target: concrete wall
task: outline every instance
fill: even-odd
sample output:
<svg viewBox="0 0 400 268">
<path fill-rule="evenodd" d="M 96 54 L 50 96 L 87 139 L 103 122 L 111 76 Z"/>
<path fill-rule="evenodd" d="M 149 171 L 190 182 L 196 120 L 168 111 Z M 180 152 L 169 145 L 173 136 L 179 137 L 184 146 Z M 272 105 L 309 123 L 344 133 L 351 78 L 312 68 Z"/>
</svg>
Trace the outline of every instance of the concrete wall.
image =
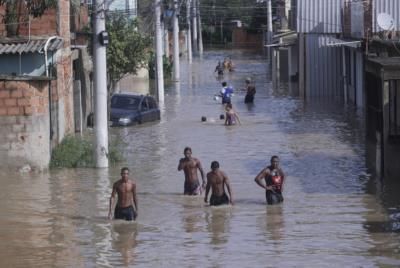
<svg viewBox="0 0 400 268">
<path fill-rule="evenodd" d="M 74 119 L 72 62 L 70 24 L 70 0 L 58 1 L 58 10 L 47 10 L 42 17 L 33 19 L 30 26 L 30 34 L 43 37 L 57 35 L 63 39 L 63 48 L 58 51 L 54 57 L 54 63 L 56 68 L 57 80 L 51 81 L 39 81 L 32 77 L 30 81 L 25 78 L 17 77 L 6 80 L 0 81 L 0 122 L 1 128 L 0 168 L 18 169 L 27 164 L 36 169 L 43 169 L 47 167 L 49 162 L 52 148 L 61 142 L 65 135 L 74 133 L 75 128 Z M 29 28 L 21 25 L 19 35 L 28 34 Z M 0 31 L 5 27 L 0 20 Z M 5 30 L 1 34 L 6 34 Z"/>
<path fill-rule="evenodd" d="M 0 168 L 5 169 L 18 169 L 26 165 L 41 169 L 46 168 L 50 159 L 49 128 L 48 101 L 48 81 L 1 81 L 0 84 L 0 147 Z"/>
</svg>

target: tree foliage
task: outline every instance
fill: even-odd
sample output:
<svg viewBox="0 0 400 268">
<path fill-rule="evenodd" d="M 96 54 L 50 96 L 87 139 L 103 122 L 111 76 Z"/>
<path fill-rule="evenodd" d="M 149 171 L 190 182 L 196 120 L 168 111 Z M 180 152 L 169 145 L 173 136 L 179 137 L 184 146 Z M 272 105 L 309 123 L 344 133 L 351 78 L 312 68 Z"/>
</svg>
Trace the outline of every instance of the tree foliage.
<svg viewBox="0 0 400 268">
<path fill-rule="evenodd" d="M 107 49 L 107 60 L 108 84 L 109 91 L 112 91 L 118 81 L 128 74 L 137 74 L 137 70 L 147 66 L 147 61 L 148 55 L 147 51 L 150 44 L 150 38 L 139 32 L 137 28 L 137 20 L 128 19 L 124 14 L 118 13 L 112 13 L 107 17 L 106 26 L 110 39 L 110 43 Z"/>
<path fill-rule="evenodd" d="M 11 0 L 0 0 L 0 5 L 5 5 L 23 9 L 25 11 L 30 15 L 34 17 L 40 17 L 47 9 L 57 7 L 58 0 L 31 0 L 27 1 Z M 18 13 L 22 10 L 14 9 L 15 10 L 9 9 L 13 12 L 18 12 Z"/>
</svg>

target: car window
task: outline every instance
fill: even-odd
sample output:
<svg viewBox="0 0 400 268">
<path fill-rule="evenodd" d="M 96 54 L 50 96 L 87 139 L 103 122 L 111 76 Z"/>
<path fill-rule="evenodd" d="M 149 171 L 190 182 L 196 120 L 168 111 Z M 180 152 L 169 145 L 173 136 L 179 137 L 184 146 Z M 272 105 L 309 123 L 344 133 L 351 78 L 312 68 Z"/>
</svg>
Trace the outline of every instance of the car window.
<svg viewBox="0 0 400 268">
<path fill-rule="evenodd" d="M 142 111 L 147 111 L 149 108 L 148 102 L 148 98 L 144 98 L 142 104 Z"/>
<path fill-rule="evenodd" d="M 111 107 L 113 108 L 124 109 L 133 110 L 137 110 L 139 105 L 139 99 L 134 97 L 124 96 L 113 96 L 111 100 Z"/>
<path fill-rule="evenodd" d="M 157 107 L 157 105 L 154 99 L 152 98 L 148 98 L 149 108 L 152 109 L 156 109 Z"/>
</svg>

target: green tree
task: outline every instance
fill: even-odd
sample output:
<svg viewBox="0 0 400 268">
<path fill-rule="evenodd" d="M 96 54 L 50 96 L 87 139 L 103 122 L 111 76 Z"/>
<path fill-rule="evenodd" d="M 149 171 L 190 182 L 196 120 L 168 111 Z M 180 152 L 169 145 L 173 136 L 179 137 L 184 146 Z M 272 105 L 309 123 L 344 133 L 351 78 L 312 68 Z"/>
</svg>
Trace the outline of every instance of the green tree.
<svg viewBox="0 0 400 268">
<path fill-rule="evenodd" d="M 18 34 L 21 21 L 26 21 L 28 16 L 38 17 L 42 16 L 44 12 L 48 9 L 57 7 L 57 0 L 33 0 L 29 1 L 9 0 L 0 0 L 0 6 L 5 5 L 5 9 L 6 13 L 3 18 L 3 21 L 6 25 L 7 31 L 9 36 L 13 36 Z"/>
<path fill-rule="evenodd" d="M 109 46 L 107 48 L 107 62 L 108 84 L 108 88 L 111 94 L 113 92 L 117 82 L 125 76 L 129 74 L 137 74 L 137 70 L 143 67 L 147 67 L 148 57 L 148 48 L 150 45 L 150 38 L 147 36 L 139 32 L 137 26 L 138 25 L 137 20 L 128 19 L 124 14 L 117 12 L 111 14 L 107 17 L 106 24 L 106 28 L 109 34 L 110 42 Z"/>
</svg>

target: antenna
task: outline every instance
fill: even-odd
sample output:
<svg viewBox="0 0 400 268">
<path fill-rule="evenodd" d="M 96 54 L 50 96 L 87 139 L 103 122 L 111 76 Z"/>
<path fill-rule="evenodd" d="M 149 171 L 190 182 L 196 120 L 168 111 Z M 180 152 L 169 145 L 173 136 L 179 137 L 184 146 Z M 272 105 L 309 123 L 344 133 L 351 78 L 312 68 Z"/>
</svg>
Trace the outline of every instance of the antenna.
<svg viewBox="0 0 400 268">
<path fill-rule="evenodd" d="M 386 13 L 379 13 L 377 17 L 377 23 L 380 28 L 385 31 L 389 31 L 393 29 L 394 27 L 394 21 L 391 15 Z"/>
</svg>

